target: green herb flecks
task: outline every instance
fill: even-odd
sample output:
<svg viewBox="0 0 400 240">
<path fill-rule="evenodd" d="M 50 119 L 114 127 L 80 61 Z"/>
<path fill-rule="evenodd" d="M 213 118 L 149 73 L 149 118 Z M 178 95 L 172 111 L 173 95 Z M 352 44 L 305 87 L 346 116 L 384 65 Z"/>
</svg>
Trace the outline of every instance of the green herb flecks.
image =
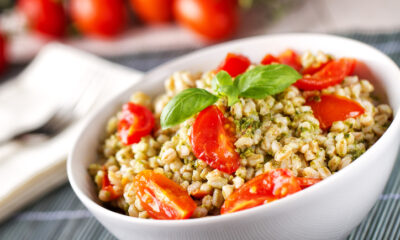
<svg viewBox="0 0 400 240">
<path fill-rule="evenodd" d="M 259 128 L 261 124 L 260 121 L 254 120 L 253 118 L 247 117 L 242 118 L 237 120 L 234 120 L 234 122 L 236 126 L 236 132 L 239 133 L 241 134 L 239 135 L 245 135 L 250 136 L 255 133 L 254 132 L 254 131 Z"/>
</svg>

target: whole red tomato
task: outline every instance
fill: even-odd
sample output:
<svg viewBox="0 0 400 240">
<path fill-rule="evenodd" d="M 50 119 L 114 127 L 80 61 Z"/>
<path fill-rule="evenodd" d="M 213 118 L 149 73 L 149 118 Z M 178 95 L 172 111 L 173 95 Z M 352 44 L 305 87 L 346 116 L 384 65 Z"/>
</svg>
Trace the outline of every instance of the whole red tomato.
<svg viewBox="0 0 400 240">
<path fill-rule="evenodd" d="M 130 3 L 133 10 L 142 21 L 153 24 L 162 23 L 168 22 L 172 20 L 172 6 L 173 0 L 130 0 Z"/>
<path fill-rule="evenodd" d="M 230 0 L 176 0 L 174 3 L 174 14 L 178 22 L 182 25 L 190 29 L 200 35 L 209 40 L 221 40 L 231 36 L 235 32 L 237 25 L 237 6 L 236 1 Z"/>
<path fill-rule="evenodd" d="M 71 0 L 70 3 L 71 16 L 78 29 L 84 33 L 88 35 L 106 38 L 114 36 L 120 34 L 126 27 L 128 19 L 127 12 L 125 5 L 123 0 Z"/>
<path fill-rule="evenodd" d="M 6 46 L 6 39 L 4 35 L 0 32 L 0 73 L 2 73 L 5 69 L 7 65 L 7 61 Z"/>
<path fill-rule="evenodd" d="M 62 1 L 50 0 L 18 0 L 17 6 L 19 11 L 26 17 L 29 27 L 38 32 L 46 35 L 52 37 L 62 37 L 66 33 L 67 23 L 67 17 Z"/>
</svg>

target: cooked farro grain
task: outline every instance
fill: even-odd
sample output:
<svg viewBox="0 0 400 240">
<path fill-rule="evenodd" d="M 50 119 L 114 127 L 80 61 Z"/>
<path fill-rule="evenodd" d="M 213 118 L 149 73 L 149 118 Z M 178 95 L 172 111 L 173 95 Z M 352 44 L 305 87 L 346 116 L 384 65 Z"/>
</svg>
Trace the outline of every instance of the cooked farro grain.
<svg viewBox="0 0 400 240">
<path fill-rule="evenodd" d="M 101 201 L 108 202 L 110 206 L 119 208 L 129 216 L 148 219 L 149 215 L 143 208 L 132 187 L 133 178 L 142 170 L 151 169 L 166 176 L 182 186 L 192 196 L 200 191 L 204 196 L 195 200 L 197 207 L 191 217 L 195 218 L 218 214 L 225 199 L 246 182 L 258 175 L 273 169 L 284 168 L 289 169 L 294 176 L 324 179 L 350 164 L 368 149 L 385 131 L 392 119 L 392 110 L 388 105 L 379 103 L 373 97 L 374 86 L 367 80 L 355 76 L 349 76 L 340 84 L 318 91 L 302 91 L 294 86 L 288 87 L 284 92 L 262 99 L 240 98 L 237 103 L 228 108 L 226 98 L 220 98 L 216 105 L 225 110 L 225 117 L 232 119 L 236 127 L 236 151 L 241 155 L 240 167 L 231 175 L 212 168 L 194 156 L 189 138 L 195 116 L 177 126 L 166 130 L 159 130 L 130 146 L 123 146 L 117 135 L 118 114 L 110 119 L 106 127 L 107 135 L 100 147 L 98 163 L 91 165 L 89 171 L 99 189 L 98 196 Z M 335 122 L 328 131 L 322 131 L 318 120 L 314 117 L 312 109 L 305 105 L 308 95 L 334 94 L 344 96 L 357 102 L 365 109 L 365 113 L 358 117 Z M 174 73 L 165 83 L 166 93 L 152 100 L 145 93 L 137 92 L 132 95 L 131 101 L 150 108 L 158 119 L 162 110 L 169 100 L 184 89 L 196 87 L 205 89 L 211 92 L 211 80 L 215 74 L 211 71 L 200 74 L 183 71 Z M 308 51 L 300 58 L 304 68 L 326 62 L 333 57 L 319 52 L 315 55 Z M 122 196 L 114 199 L 109 191 L 101 189 L 106 172 L 114 191 Z"/>
</svg>

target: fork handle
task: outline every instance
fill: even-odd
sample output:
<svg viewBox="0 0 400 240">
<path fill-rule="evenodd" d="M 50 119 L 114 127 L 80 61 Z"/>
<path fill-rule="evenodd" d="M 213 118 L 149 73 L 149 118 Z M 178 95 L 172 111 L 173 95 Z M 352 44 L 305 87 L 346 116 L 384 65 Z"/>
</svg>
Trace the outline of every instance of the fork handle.
<svg viewBox="0 0 400 240">
<path fill-rule="evenodd" d="M 25 136 L 35 134 L 43 134 L 47 135 L 46 132 L 45 133 L 41 127 L 37 128 L 21 132 L 11 136 L 11 137 L 6 138 L 2 139 L 0 139 L 0 146 L 2 146 L 10 142 L 15 141 L 22 140 Z"/>
<path fill-rule="evenodd" d="M 20 133 L 7 138 L 1 139 L 0 142 L 0 146 L 2 146 L 13 141 L 21 140 L 24 137 L 22 136 L 28 135 L 24 132 L 22 133 Z"/>
</svg>

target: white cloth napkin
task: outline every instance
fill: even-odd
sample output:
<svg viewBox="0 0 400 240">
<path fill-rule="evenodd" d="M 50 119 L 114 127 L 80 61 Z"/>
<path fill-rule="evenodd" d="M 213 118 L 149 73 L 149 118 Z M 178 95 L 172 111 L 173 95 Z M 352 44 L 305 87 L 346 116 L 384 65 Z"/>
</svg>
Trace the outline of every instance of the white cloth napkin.
<svg viewBox="0 0 400 240">
<path fill-rule="evenodd" d="M 102 91 L 90 111 L 96 109 L 109 99 L 136 82 L 141 78 L 142 73 L 109 62 L 78 50 L 59 44 L 48 44 L 20 76 L 0 86 L 0 139 L 6 138 L 16 133 L 42 124 L 61 106 L 70 102 L 77 93 L 90 84 L 92 91 Z M 66 174 L 65 163 L 67 152 L 70 148 L 85 117 L 89 112 L 85 112 L 79 120 L 54 138 L 46 139 L 36 139 L 35 143 L 25 144 L 14 142 L 0 147 L 0 222 L 15 211 L 66 181 Z"/>
</svg>

